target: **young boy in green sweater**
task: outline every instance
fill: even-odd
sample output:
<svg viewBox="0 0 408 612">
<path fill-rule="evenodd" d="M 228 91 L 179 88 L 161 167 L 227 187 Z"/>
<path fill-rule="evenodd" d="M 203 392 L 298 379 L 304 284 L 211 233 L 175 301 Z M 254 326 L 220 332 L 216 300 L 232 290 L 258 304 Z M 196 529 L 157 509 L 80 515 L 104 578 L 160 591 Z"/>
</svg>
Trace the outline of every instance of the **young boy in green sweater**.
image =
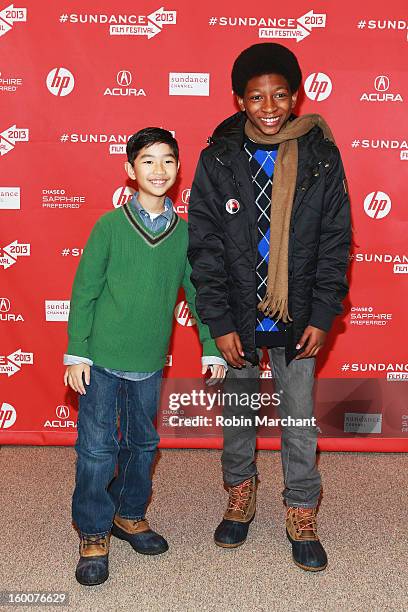
<svg viewBox="0 0 408 612">
<path fill-rule="evenodd" d="M 161 378 L 172 329 L 173 313 L 180 285 L 184 288 L 188 304 L 197 320 L 200 339 L 203 347 L 202 374 L 210 367 L 212 379 L 223 379 L 226 365 L 214 343 L 206 325 L 201 324 L 195 310 L 195 291 L 190 279 L 191 268 L 187 259 L 188 234 L 187 223 L 176 214 L 166 193 L 175 183 L 179 166 L 178 144 L 169 131 L 157 128 L 146 128 L 132 136 L 127 143 L 126 172 L 131 179 L 137 181 L 138 189 L 129 203 L 102 216 L 95 224 L 84 250 L 74 281 L 68 327 L 69 343 L 64 362 L 67 367 L 63 381 L 79 394 L 76 483 L 72 505 L 73 519 L 80 533 L 80 557 L 76 571 L 77 582 L 89 586 L 103 583 L 108 577 L 108 561 L 110 534 L 127 541 L 139 553 L 153 555 L 165 552 L 168 548 L 167 540 L 149 528 L 145 513 L 151 491 L 151 469 L 159 440 L 154 424 L 159 399 Z M 121 435 L 120 441 L 118 434 L 118 416 Z"/>
</svg>

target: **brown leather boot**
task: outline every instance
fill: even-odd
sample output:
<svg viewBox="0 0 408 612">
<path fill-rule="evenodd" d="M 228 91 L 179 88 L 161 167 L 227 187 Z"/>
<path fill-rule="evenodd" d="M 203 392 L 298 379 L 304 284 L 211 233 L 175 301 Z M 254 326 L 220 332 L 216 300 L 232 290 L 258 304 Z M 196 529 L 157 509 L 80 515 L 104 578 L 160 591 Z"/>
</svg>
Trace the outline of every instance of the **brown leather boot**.
<svg viewBox="0 0 408 612">
<path fill-rule="evenodd" d="M 142 554 L 153 555 L 162 554 L 168 550 L 168 543 L 162 536 L 150 529 L 149 522 L 145 519 L 136 520 L 132 519 L 127 519 L 115 514 L 112 530 L 112 534 L 119 539 L 129 542 L 135 551 Z"/>
<path fill-rule="evenodd" d="M 286 523 L 286 530 L 287 536 L 292 545 L 292 551 L 294 562 L 303 569 L 309 571 L 317 571 L 324 570 L 327 565 L 327 555 L 318 537 L 317 533 L 316 508 L 289 507 L 287 510 Z"/>
<path fill-rule="evenodd" d="M 83 585 L 90 586 L 101 584 L 106 581 L 109 575 L 108 566 L 108 561 L 110 538 L 110 534 L 103 536 L 81 536 L 80 545 L 80 558 L 76 570 L 76 578 L 79 583 Z"/>
<path fill-rule="evenodd" d="M 256 476 L 246 480 L 237 486 L 229 487 L 229 499 L 227 509 L 221 522 L 218 526 L 214 535 L 216 545 L 226 548 L 233 548 L 243 544 L 247 536 L 249 525 L 254 518 L 256 507 Z"/>
</svg>

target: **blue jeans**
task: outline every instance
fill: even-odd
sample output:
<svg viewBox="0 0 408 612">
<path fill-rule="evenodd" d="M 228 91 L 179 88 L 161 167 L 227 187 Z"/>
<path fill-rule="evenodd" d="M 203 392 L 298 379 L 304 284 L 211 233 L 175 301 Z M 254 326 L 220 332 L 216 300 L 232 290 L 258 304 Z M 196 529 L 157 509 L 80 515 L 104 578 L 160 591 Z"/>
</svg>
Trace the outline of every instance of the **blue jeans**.
<svg viewBox="0 0 408 612">
<path fill-rule="evenodd" d="M 162 374 L 161 370 L 145 380 L 131 381 L 116 376 L 97 366 L 91 366 L 90 386 L 86 386 L 86 395 L 80 396 L 78 420 L 78 437 L 75 447 L 77 454 L 76 481 L 72 504 L 73 519 L 82 535 L 106 535 L 110 531 L 115 512 L 124 518 L 139 519 L 144 517 L 151 491 L 151 470 L 159 439 L 154 423 L 159 402 Z"/>
</svg>

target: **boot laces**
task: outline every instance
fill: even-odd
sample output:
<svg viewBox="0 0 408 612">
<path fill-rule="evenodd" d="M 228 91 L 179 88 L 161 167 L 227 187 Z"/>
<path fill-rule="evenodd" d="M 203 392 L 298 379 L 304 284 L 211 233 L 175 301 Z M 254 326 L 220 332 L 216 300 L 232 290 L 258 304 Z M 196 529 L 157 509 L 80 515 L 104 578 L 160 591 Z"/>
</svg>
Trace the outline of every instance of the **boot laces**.
<svg viewBox="0 0 408 612">
<path fill-rule="evenodd" d="M 90 546 L 96 545 L 103 546 L 105 549 L 107 545 L 106 536 L 84 536 L 83 539 L 83 547 L 85 548 L 89 546 Z"/>
<path fill-rule="evenodd" d="M 317 528 L 316 513 L 314 509 L 304 508 L 294 508 L 290 507 L 288 510 L 288 516 L 294 510 L 294 514 L 293 521 L 295 525 L 296 529 L 303 536 L 307 535 L 303 532 L 312 531 L 315 536 L 317 536 Z"/>
<path fill-rule="evenodd" d="M 251 486 L 252 482 L 250 478 L 239 485 L 229 488 L 229 496 L 228 511 L 236 511 L 240 512 L 244 514 L 247 508 L 247 507 L 252 489 Z"/>
</svg>

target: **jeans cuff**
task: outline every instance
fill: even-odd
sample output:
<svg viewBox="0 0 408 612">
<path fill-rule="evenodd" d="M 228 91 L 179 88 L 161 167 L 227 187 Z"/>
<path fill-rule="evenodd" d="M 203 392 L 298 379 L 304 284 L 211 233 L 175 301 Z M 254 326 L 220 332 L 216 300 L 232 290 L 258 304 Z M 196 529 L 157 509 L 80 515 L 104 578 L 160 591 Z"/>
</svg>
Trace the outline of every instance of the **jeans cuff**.
<svg viewBox="0 0 408 612">
<path fill-rule="evenodd" d="M 81 538 L 96 537 L 105 537 L 109 534 L 111 530 L 110 529 L 107 531 L 99 532 L 87 533 L 80 531 L 80 534 Z"/>
<path fill-rule="evenodd" d="M 313 502 L 298 502 L 294 501 L 292 502 L 285 498 L 285 502 L 287 507 L 302 508 L 308 508 L 313 509 L 317 508 L 318 502 L 319 501 Z"/>
<path fill-rule="evenodd" d="M 224 485 L 227 487 L 233 487 L 237 486 L 241 484 L 245 481 L 253 478 L 258 476 L 258 472 L 256 472 L 253 474 L 248 476 L 242 477 L 235 482 L 234 483 L 228 482 L 224 477 Z"/>
<path fill-rule="evenodd" d="M 132 516 L 120 514 L 115 514 L 120 518 L 122 518 L 126 520 L 133 520 L 137 521 L 146 519 L 144 514 L 142 515 Z"/>
</svg>

